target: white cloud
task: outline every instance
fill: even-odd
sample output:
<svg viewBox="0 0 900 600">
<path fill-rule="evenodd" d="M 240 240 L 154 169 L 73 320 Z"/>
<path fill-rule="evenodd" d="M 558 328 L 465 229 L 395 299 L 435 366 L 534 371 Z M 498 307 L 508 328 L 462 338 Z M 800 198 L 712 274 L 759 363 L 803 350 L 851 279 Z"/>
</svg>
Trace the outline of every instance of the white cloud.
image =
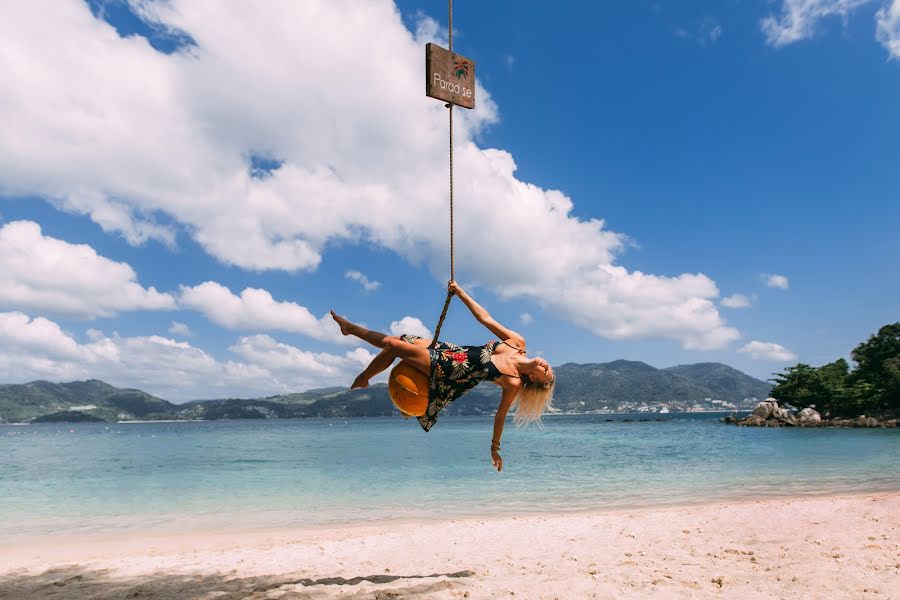
<svg viewBox="0 0 900 600">
<path fill-rule="evenodd" d="M 16 221 L 5 224 L 0 230 L 0 306 L 10 308 L 64 315 L 79 318 L 108 317 L 124 311 L 175 309 L 174 299 L 168 294 L 159 292 L 153 287 L 145 288 L 138 284 L 134 270 L 126 263 L 116 262 L 98 255 L 90 245 L 73 244 L 42 234 L 40 225 L 30 221 Z"/>
<path fill-rule="evenodd" d="M 317 378 L 346 384 L 359 371 L 371 361 L 374 355 L 361 347 L 351 351 L 342 356 L 326 353 L 315 353 L 301 350 L 293 346 L 278 342 L 267 335 L 255 335 L 242 338 L 229 349 L 252 364 L 264 365 L 270 371 L 287 372 L 295 371 L 309 375 L 314 374 Z"/>
<path fill-rule="evenodd" d="M 770 15 L 762 20 L 761 27 L 769 44 L 776 47 L 781 47 L 799 41 L 810 38 L 815 34 L 817 24 L 823 19 L 831 16 L 838 15 L 846 22 L 851 12 L 873 0 L 784 0 L 782 6 L 780 17 Z"/>
<path fill-rule="evenodd" d="M 789 281 L 787 277 L 779 274 L 762 274 L 761 278 L 767 287 L 785 290 L 789 289 Z"/>
<path fill-rule="evenodd" d="M 749 354 L 753 360 L 760 360 L 782 362 L 792 361 L 797 359 L 797 355 L 790 351 L 780 344 L 767 342 L 763 342 L 754 340 L 737 349 L 739 353 Z"/>
<path fill-rule="evenodd" d="M 238 5 L 177 0 L 134 2 L 145 17 L 188 34 L 197 46 L 168 56 L 157 52 L 139 36 L 121 38 L 80 0 L 37 1 L 4 5 L 0 33 L 8 59 L 0 85 L 5 113 L 0 125 L 0 194 L 46 197 L 65 210 L 89 215 L 106 230 L 119 232 L 134 244 L 153 238 L 170 244 L 176 234 L 155 219 L 164 214 L 219 260 L 247 269 L 316 270 L 327 247 L 345 240 L 389 249 L 444 280 L 449 244 L 446 229 L 447 109 L 422 95 L 422 45 L 438 31 L 433 20 L 421 19 L 414 36 L 404 26 L 398 10 L 390 2 L 268 1 L 249 12 Z M 718 314 L 716 284 L 702 273 L 667 277 L 628 271 L 614 263 L 629 241 L 625 235 L 607 230 L 603 220 L 574 217 L 572 200 L 557 190 L 546 190 L 515 178 L 516 164 L 509 152 L 477 146 L 478 133 L 498 118 L 489 91 L 479 84 L 477 109 L 455 111 L 455 162 L 460 200 L 456 208 L 456 261 L 461 271 L 502 297 L 527 297 L 599 335 L 615 338 L 666 338 L 695 349 L 722 347 L 740 336 Z M 266 315 L 247 316 L 240 305 L 229 313 L 202 302 L 203 313 L 229 327 L 259 327 Z M 262 298 L 298 321 L 297 328 L 322 340 L 328 337 L 303 310 Z M 265 179 L 251 176 L 247 156 L 262 154 L 281 162 Z M 360 68 L 360 61 L 373 65 L 391 64 L 391 69 Z"/>
<path fill-rule="evenodd" d="M 42 379 L 65 381 L 90 378 L 100 378 L 118 386 L 138 388 L 166 399 L 178 401 L 199 398 L 244 396 L 249 397 L 294 392 L 316 387 L 347 384 L 375 356 L 359 347 L 342 355 L 309 352 L 277 342 L 265 334 L 240 338 L 230 349 L 237 359 L 221 361 L 188 343 L 157 336 L 130 337 L 108 336 L 95 329 L 91 331 L 86 344 L 79 343 L 55 323 L 40 317 L 32 319 L 21 312 L 0 313 L 0 380 L 13 383 Z"/>
<path fill-rule="evenodd" d="M 190 329 L 186 324 L 181 322 L 173 321 L 170 326 L 168 330 L 171 334 L 180 336 L 185 337 L 189 337 L 193 335 Z"/>
<path fill-rule="evenodd" d="M 751 306 L 751 300 L 748 296 L 738 293 L 736 293 L 722 299 L 721 305 L 730 308 L 746 308 Z"/>
<path fill-rule="evenodd" d="M 61 358 L 80 358 L 81 352 L 78 343 L 61 329 L 57 323 L 41 317 L 32 319 L 21 312 L 5 312 L 0 314 L 0 338 L 3 342 L 0 346 L 5 351 L 9 351 L 15 348 L 30 353 L 34 353 L 43 360 L 49 360 Z"/>
<path fill-rule="evenodd" d="M 525 326 L 530 325 L 534 320 L 532 314 L 525 312 L 520 315 L 520 323 Z"/>
<path fill-rule="evenodd" d="M 406 316 L 398 321 L 391 322 L 389 330 L 391 334 L 396 336 L 406 334 L 416 335 L 428 339 L 432 339 L 432 333 L 423 323 L 420 319 L 410 316 Z"/>
<path fill-rule="evenodd" d="M 345 273 L 345 277 L 358 282 L 363 287 L 364 291 L 369 292 L 373 291 L 379 288 L 381 284 L 379 281 L 370 281 L 366 275 L 356 270 L 350 270 Z"/>
<path fill-rule="evenodd" d="M 702 350 L 720 348 L 740 338 L 740 333 L 733 328 L 726 326 L 713 301 L 719 294 L 714 282 L 703 274 L 686 274 L 672 278 L 647 274 L 637 271 L 629 273 L 623 267 L 602 265 L 593 270 L 583 270 L 570 282 L 548 287 L 557 296 L 545 301 L 546 306 L 554 307 L 576 323 L 599 335 L 615 339 L 660 337 L 679 340 L 685 349 Z M 542 290 L 532 287 L 531 296 L 540 297 Z"/>
<path fill-rule="evenodd" d="M 707 16 L 698 22 L 686 27 L 675 27 L 674 32 L 675 36 L 684 39 L 690 40 L 701 47 L 705 47 L 715 44 L 721 37 L 723 33 L 722 26 L 712 17 Z"/>
<path fill-rule="evenodd" d="M 238 297 L 218 282 L 208 281 L 193 287 L 181 286 L 179 300 L 180 306 L 202 312 L 210 321 L 227 328 L 237 330 L 268 331 L 283 331 L 303 334 L 318 340 L 347 343 L 333 319 L 327 314 L 318 319 L 305 307 L 292 302 L 277 302 L 267 290 L 252 288 L 245 288 Z"/>
<path fill-rule="evenodd" d="M 891 58 L 896 59 L 900 59 L 900 0 L 894 0 L 890 4 L 883 7 L 877 12 L 876 17 L 877 29 L 876 34 L 877 38 L 888 51 Z"/>
</svg>

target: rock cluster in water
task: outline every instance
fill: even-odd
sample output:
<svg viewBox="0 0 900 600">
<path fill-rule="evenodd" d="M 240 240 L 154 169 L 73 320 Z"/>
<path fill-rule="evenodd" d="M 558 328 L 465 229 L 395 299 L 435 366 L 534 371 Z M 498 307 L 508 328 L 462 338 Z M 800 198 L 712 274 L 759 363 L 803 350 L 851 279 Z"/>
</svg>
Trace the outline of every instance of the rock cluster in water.
<svg viewBox="0 0 900 600">
<path fill-rule="evenodd" d="M 852 419 L 823 419 L 819 412 L 812 408 L 808 407 L 798 411 L 779 406 L 778 401 L 773 398 L 769 398 L 756 406 L 750 415 L 742 419 L 732 415 L 723 418 L 721 422 L 744 426 L 781 427 L 785 426 L 802 427 L 897 427 L 897 419 L 879 419 L 870 416 L 862 415 Z"/>
</svg>

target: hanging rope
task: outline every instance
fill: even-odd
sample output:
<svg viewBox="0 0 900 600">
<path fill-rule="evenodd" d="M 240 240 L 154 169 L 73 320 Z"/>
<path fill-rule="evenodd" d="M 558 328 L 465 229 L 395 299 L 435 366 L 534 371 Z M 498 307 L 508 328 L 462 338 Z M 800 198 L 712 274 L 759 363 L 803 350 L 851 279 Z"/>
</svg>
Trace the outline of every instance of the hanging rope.
<svg viewBox="0 0 900 600">
<path fill-rule="evenodd" d="M 453 173 L 453 104 L 449 102 L 446 106 L 449 112 L 449 187 L 450 209 L 450 279 L 455 281 L 454 249 L 454 196 Z M 438 323 L 435 329 L 434 337 L 429 348 L 434 348 L 439 340 L 440 332 L 453 296 L 452 292 L 448 291 Z M 452 9 L 452 0 L 448 0 L 448 41 L 449 51 L 453 52 L 453 45 L 452 40 L 453 32 Z"/>
</svg>

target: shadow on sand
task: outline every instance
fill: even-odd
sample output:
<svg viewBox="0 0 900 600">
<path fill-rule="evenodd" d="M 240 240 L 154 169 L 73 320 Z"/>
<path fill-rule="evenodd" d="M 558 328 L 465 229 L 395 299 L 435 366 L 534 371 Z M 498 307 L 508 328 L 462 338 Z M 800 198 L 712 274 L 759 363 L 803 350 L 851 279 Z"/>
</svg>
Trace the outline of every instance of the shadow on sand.
<svg viewBox="0 0 900 600">
<path fill-rule="evenodd" d="M 408 598 L 459 588 L 462 584 L 450 580 L 474 576 L 472 571 L 424 575 L 400 575 L 380 574 L 349 578 L 329 577 L 314 579 L 292 577 L 288 574 L 273 576 L 237 577 L 232 574 L 218 573 L 212 574 L 158 573 L 132 578 L 115 577 L 107 570 L 90 570 L 75 566 L 52 569 L 40 574 L 13 572 L 0 578 L 0 600 L 120 600 L 124 599 L 155 600 L 178 600 L 197 599 L 236 600 L 240 599 L 317 600 L 339 597 L 381 600 Z M 356 586 L 366 581 L 378 587 L 364 586 L 354 593 L 342 586 Z"/>
</svg>

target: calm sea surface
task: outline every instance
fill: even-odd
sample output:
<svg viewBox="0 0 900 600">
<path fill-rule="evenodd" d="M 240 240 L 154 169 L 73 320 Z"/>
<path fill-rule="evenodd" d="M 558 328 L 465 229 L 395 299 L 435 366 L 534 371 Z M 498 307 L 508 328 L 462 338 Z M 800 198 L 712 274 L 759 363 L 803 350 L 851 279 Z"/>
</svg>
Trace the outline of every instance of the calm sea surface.
<svg viewBox="0 0 900 600">
<path fill-rule="evenodd" d="M 105 532 L 135 528 L 194 528 L 303 526 L 403 519 L 596 510 L 760 497 L 900 490 L 900 429 L 794 429 L 742 428 L 718 423 L 719 414 L 670 414 L 665 422 L 622 422 L 648 415 L 547 416 L 543 428 L 516 429 L 509 422 L 503 437 L 504 471 L 492 472 L 489 450 L 493 418 L 444 416 L 430 433 L 424 433 L 415 421 L 396 418 L 107 424 L 56 424 L 0 427 L 0 535 L 8 536 Z"/>
</svg>

